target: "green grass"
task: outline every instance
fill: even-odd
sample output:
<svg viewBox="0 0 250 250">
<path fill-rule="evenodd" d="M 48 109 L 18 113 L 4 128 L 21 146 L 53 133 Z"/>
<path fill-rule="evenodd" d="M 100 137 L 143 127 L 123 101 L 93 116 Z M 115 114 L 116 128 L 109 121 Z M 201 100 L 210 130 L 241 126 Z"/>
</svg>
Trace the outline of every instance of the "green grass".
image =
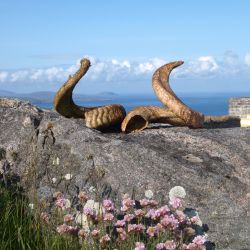
<svg viewBox="0 0 250 250">
<path fill-rule="evenodd" d="M 76 239 L 62 237 L 51 228 L 40 221 L 39 216 L 35 216 L 31 211 L 28 206 L 28 202 L 26 198 L 19 192 L 13 189 L 6 189 L 0 181 L 0 249 L 3 250 L 7 249 L 12 250 L 47 250 L 45 249 L 54 250 L 59 250 L 63 249 L 67 250 L 76 249 L 80 249 L 80 246 Z"/>
</svg>

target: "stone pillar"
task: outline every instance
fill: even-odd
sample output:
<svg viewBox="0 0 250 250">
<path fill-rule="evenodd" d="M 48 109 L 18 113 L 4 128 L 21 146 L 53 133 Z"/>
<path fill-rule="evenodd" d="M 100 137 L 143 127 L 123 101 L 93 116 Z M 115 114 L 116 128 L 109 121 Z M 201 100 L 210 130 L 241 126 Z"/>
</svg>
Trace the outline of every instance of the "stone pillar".
<svg viewBox="0 0 250 250">
<path fill-rule="evenodd" d="M 239 97 L 235 98 L 230 98 L 229 101 L 229 115 L 236 116 L 238 116 L 242 118 L 246 118 L 248 114 L 249 116 L 250 114 L 250 97 Z"/>
</svg>

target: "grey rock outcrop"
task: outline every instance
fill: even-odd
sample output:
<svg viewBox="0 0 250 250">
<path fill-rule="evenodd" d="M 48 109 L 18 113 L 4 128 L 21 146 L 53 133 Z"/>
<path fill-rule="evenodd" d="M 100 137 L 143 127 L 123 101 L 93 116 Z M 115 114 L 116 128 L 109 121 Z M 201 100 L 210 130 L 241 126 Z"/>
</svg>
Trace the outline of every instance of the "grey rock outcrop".
<svg viewBox="0 0 250 250">
<path fill-rule="evenodd" d="M 67 119 L 54 112 L 37 108 L 26 102 L 8 99 L 0 99 L 0 158 L 1 162 L 0 167 L 8 168 L 20 178 L 20 182 L 32 200 L 34 196 L 34 189 L 38 194 L 38 198 L 47 197 L 57 190 L 74 195 L 79 190 L 96 186 L 99 176 L 103 174 L 101 189 L 104 195 L 117 196 L 124 192 L 133 192 L 140 197 L 146 189 L 152 190 L 157 198 L 163 201 L 167 199 L 168 191 L 174 186 L 179 185 L 185 187 L 187 194 L 187 207 L 194 207 L 198 209 L 202 221 L 209 225 L 209 238 L 216 243 L 217 249 L 250 250 L 250 129 L 243 128 L 199 129 L 193 130 L 181 127 L 172 127 L 165 125 L 155 125 L 139 133 L 132 134 L 112 133 L 102 133 L 85 127 L 82 120 Z M 66 174 L 70 174 L 70 180 L 65 180 Z"/>
</svg>

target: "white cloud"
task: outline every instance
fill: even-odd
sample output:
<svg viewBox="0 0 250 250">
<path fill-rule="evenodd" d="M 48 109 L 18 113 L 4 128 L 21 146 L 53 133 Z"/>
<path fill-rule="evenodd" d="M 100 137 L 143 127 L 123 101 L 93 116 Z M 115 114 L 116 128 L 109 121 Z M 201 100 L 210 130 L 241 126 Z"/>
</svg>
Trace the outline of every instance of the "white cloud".
<svg viewBox="0 0 250 250">
<path fill-rule="evenodd" d="M 250 53 L 247 53 L 245 56 L 245 63 L 250 66 Z"/>
<path fill-rule="evenodd" d="M 169 61 L 161 58 L 153 58 L 139 62 L 126 60 L 119 60 L 115 58 L 108 60 L 102 60 L 91 56 L 87 56 L 91 62 L 91 66 L 84 79 L 91 82 L 105 82 L 134 81 L 147 79 L 151 79 L 152 74 L 156 69 Z M 247 72 L 249 75 L 246 65 L 250 65 L 250 53 L 246 54 L 245 59 L 245 64 L 240 62 L 238 56 L 228 50 L 221 59 L 216 58 L 210 55 L 205 56 L 201 56 L 196 59 L 188 61 L 182 66 L 173 71 L 172 77 L 179 78 L 207 78 L 224 75 L 238 74 L 241 72 Z M 63 66 L 54 66 L 46 68 L 17 70 L 13 72 L 4 71 L 0 71 L 0 83 L 18 83 L 57 84 L 63 82 L 78 69 L 80 62 L 80 58 L 76 63 L 67 67 Z"/>
<path fill-rule="evenodd" d="M 4 82 L 7 78 L 8 76 L 8 72 L 2 71 L 4 72 L 0 72 L 0 82 Z"/>
</svg>

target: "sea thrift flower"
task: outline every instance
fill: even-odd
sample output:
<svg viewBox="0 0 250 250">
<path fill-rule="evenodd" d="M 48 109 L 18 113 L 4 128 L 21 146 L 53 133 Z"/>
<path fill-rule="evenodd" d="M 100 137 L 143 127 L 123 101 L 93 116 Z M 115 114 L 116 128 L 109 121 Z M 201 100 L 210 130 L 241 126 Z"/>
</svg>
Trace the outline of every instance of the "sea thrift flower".
<svg viewBox="0 0 250 250">
<path fill-rule="evenodd" d="M 62 235 L 63 234 L 69 233 L 70 234 L 75 234 L 78 230 L 78 228 L 76 227 L 69 226 L 65 224 L 61 224 L 63 225 L 59 225 L 57 228 L 57 232 Z"/>
<path fill-rule="evenodd" d="M 128 232 L 141 232 L 145 230 L 145 226 L 141 224 L 128 224 Z"/>
<path fill-rule="evenodd" d="M 166 205 L 164 206 L 159 208 L 158 211 L 159 211 L 161 216 L 167 215 L 170 211 L 169 207 Z"/>
<path fill-rule="evenodd" d="M 144 207 L 145 207 L 149 206 L 150 202 L 150 200 L 143 198 L 145 199 L 143 199 L 139 201 L 141 206 Z"/>
<path fill-rule="evenodd" d="M 94 229 L 91 233 L 92 237 L 93 237 L 95 238 L 99 236 L 100 232 L 100 230 L 96 229 Z"/>
<path fill-rule="evenodd" d="M 146 190 L 145 193 L 145 197 L 149 199 L 152 199 L 153 195 L 154 195 L 152 191 L 153 190 Z"/>
<path fill-rule="evenodd" d="M 149 205 L 153 207 L 158 205 L 158 202 L 155 200 L 149 200 Z"/>
<path fill-rule="evenodd" d="M 43 212 L 42 212 L 40 216 L 42 220 L 46 222 L 47 223 L 49 223 L 49 215 L 47 213 Z"/>
<path fill-rule="evenodd" d="M 53 193 L 53 198 L 56 199 L 63 198 L 63 194 L 62 193 L 58 191 L 58 192 Z"/>
<path fill-rule="evenodd" d="M 168 228 L 166 227 L 171 227 L 172 229 L 176 229 L 178 226 L 178 220 L 172 215 L 168 216 L 167 214 L 161 221 L 162 222 L 160 222 L 163 227 Z"/>
<path fill-rule="evenodd" d="M 176 248 L 176 244 L 173 240 L 171 241 L 166 241 L 165 244 L 165 248 L 168 250 L 175 250 Z"/>
<path fill-rule="evenodd" d="M 122 228 L 116 228 L 116 230 L 118 233 L 119 238 L 123 241 L 127 239 L 127 235 L 126 231 Z"/>
<path fill-rule="evenodd" d="M 206 241 L 206 236 L 205 235 L 201 236 L 203 235 L 199 235 L 195 237 L 192 242 L 197 245 L 203 245 Z"/>
<path fill-rule="evenodd" d="M 87 194 L 83 191 L 79 192 L 79 193 L 78 197 L 81 203 L 83 203 L 87 201 L 88 199 L 88 198 Z"/>
<path fill-rule="evenodd" d="M 181 211 L 177 210 L 179 211 L 176 211 L 176 216 L 179 222 L 181 223 L 185 222 L 187 218 L 185 214 Z"/>
<path fill-rule="evenodd" d="M 100 238 L 100 242 L 102 245 L 106 245 L 109 241 L 110 242 L 111 239 L 110 238 L 108 234 L 105 235 Z"/>
<path fill-rule="evenodd" d="M 64 224 L 61 225 L 60 224 L 57 228 L 57 232 L 60 234 L 63 234 L 67 232 L 68 228 L 68 225 Z"/>
<path fill-rule="evenodd" d="M 144 244 L 145 243 L 140 242 L 136 242 L 135 245 L 135 246 L 134 250 L 147 250 Z"/>
<path fill-rule="evenodd" d="M 165 231 L 164 227 L 159 223 L 155 226 L 155 229 L 157 233 L 157 234 L 161 233 Z"/>
<path fill-rule="evenodd" d="M 178 198 L 172 198 L 174 199 L 170 200 L 169 205 L 170 203 L 171 207 L 174 207 L 172 208 L 176 209 L 182 206 L 182 200 Z"/>
<path fill-rule="evenodd" d="M 82 238 L 84 239 L 85 237 L 86 239 L 87 233 L 85 230 L 82 229 L 78 231 L 78 235 Z"/>
<path fill-rule="evenodd" d="M 150 209 L 146 215 L 144 215 L 148 218 L 152 218 L 150 219 L 155 220 L 159 218 L 160 218 L 161 214 L 160 214 L 159 210 L 154 209 Z"/>
<path fill-rule="evenodd" d="M 127 198 L 122 200 L 122 206 L 124 206 L 128 208 L 130 208 L 134 206 L 135 204 L 134 200 L 133 200 L 129 197 Z"/>
<path fill-rule="evenodd" d="M 55 203 L 56 207 L 63 209 L 65 206 L 66 202 L 64 198 L 63 197 L 61 198 L 57 198 L 56 202 Z"/>
<path fill-rule="evenodd" d="M 110 200 L 104 200 L 103 202 L 103 206 L 107 212 L 108 210 L 109 212 L 114 210 L 114 205 L 112 201 Z"/>
<path fill-rule="evenodd" d="M 124 216 L 124 220 L 127 222 L 129 222 L 136 217 L 132 214 L 128 214 Z"/>
<path fill-rule="evenodd" d="M 68 214 L 64 216 L 64 221 L 65 223 L 74 221 L 74 219 L 73 215 L 69 214 Z"/>
<path fill-rule="evenodd" d="M 165 250 L 166 248 L 165 249 L 165 244 L 163 243 L 158 243 L 156 246 L 156 250 Z"/>
<path fill-rule="evenodd" d="M 140 218 L 144 216 L 145 215 L 145 211 L 141 210 L 143 209 L 137 209 L 139 210 L 135 210 L 134 212 L 136 216 L 136 217 Z"/>
<path fill-rule="evenodd" d="M 190 222 L 197 225 L 202 226 L 202 222 L 197 212 L 197 215 L 192 217 L 191 219 L 190 217 Z"/>
<path fill-rule="evenodd" d="M 176 186 L 172 188 L 169 192 L 169 199 L 171 200 L 175 198 L 179 198 L 184 199 L 186 195 L 186 192 L 184 188 L 180 186 Z"/>
<path fill-rule="evenodd" d="M 93 217 L 94 215 L 94 210 L 92 208 L 86 207 L 83 209 L 84 214 L 87 216 Z"/>
<path fill-rule="evenodd" d="M 149 237 L 153 237 L 157 234 L 156 233 L 155 227 L 149 226 L 151 227 L 148 227 L 147 231 L 146 231 L 149 236 Z"/>
<path fill-rule="evenodd" d="M 110 213 L 106 213 L 105 215 L 104 213 L 104 217 L 103 220 L 106 221 L 112 221 L 114 219 L 114 215 Z"/>
<path fill-rule="evenodd" d="M 114 225 L 117 227 L 124 227 L 125 225 L 125 221 L 123 220 L 117 220 L 116 224 Z"/>
</svg>

